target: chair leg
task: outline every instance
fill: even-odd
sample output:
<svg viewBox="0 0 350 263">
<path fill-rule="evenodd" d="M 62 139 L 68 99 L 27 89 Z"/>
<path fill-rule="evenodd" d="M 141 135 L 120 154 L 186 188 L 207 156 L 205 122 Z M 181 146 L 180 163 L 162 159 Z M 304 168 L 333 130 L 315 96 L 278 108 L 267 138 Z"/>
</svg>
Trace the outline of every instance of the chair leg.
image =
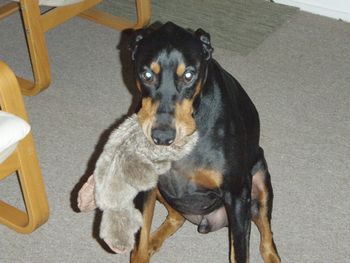
<svg viewBox="0 0 350 263">
<path fill-rule="evenodd" d="M 8 226 L 21 233 L 29 233 L 47 221 L 49 213 L 49 209 L 44 185 L 31 132 L 24 139 L 20 141 L 15 151 L 5 162 L 0 165 L 0 178 L 5 178 L 1 175 L 11 173 L 17 170 L 26 209 L 26 213 L 17 209 L 0 200 L 0 222 Z M 18 84 L 17 80 L 14 74 L 6 64 L 0 61 L 0 108 L 5 111 L 16 115 L 27 121 L 28 119 L 25 109 L 22 96 Z"/>
<path fill-rule="evenodd" d="M 137 18 L 137 22 L 133 28 L 137 29 L 141 28 L 145 26 L 150 22 L 151 16 L 151 0 L 136 0 L 136 6 Z"/>
<path fill-rule="evenodd" d="M 0 60 L 0 108 L 4 111 L 14 114 L 28 122 L 28 117 L 25 108 L 21 92 L 20 91 L 18 82 L 13 72 L 4 62 Z"/>
<path fill-rule="evenodd" d="M 31 132 L 18 144 L 15 154 L 19 165 L 18 172 L 19 180 L 23 196 L 26 212 L 20 210 L 7 204 L 6 202 L 0 201 L 0 222 L 4 224 L 18 232 L 27 234 L 32 232 L 37 228 L 48 220 L 49 210 L 45 189 L 39 165 L 37 158 Z"/>
<path fill-rule="evenodd" d="M 44 33 L 41 27 L 40 12 L 37 0 L 32 1 L 24 0 L 20 0 L 20 3 L 11 2 L 5 5 L 0 8 L 0 19 L 2 19 L 21 9 L 22 14 L 24 31 L 26 36 L 28 48 L 32 66 L 34 82 L 18 77 L 18 78 L 23 94 L 28 95 L 34 95 L 45 89 L 49 86 L 51 78 L 49 65 L 48 54 L 46 46 Z"/>
<path fill-rule="evenodd" d="M 137 21 L 135 22 L 129 21 L 125 19 L 118 17 L 102 11 L 95 8 L 87 10 L 81 13 L 80 17 L 91 20 L 95 22 L 118 30 L 122 30 L 130 28 L 137 29 L 141 28 L 145 26 L 150 22 L 151 16 L 151 0 L 135 0 L 136 11 L 137 17 Z"/>
<path fill-rule="evenodd" d="M 41 21 L 41 17 L 39 5 L 37 0 L 20 0 L 20 7 L 21 9 L 25 33 L 30 57 L 33 70 L 34 83 L 31 82 L 22 78 L 17 77 L 23 94 L 32 96 L 37 94 L 41 91 L 47 88 L 50 84 L 51 80 L 51 76 L 48 53 L 45 37 L 45 33 L 42 26 Z"/>
</svg>

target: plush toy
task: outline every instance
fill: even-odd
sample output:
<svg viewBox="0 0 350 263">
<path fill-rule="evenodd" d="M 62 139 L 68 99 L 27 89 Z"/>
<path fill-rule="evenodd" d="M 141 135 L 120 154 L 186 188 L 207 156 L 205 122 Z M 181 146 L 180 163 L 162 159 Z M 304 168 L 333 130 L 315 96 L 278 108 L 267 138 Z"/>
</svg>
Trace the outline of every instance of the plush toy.
<svg viewBox="0 0 350 263">
<path fill-rule="evenodd" d="M 103 213 L 100 228 L 100 236 L 115 253 L 123 253 L 131 251 L 134 246 L 134 235 L 142 225 L 142 216 L 139 210 L 135 208 L 133 200 L 139 192 L 149 190 L 157 186 L 158 176 L 168 171 L 171 166 L 171 162 L 181 159 L 192 150 L 196 143 L 198 138 L 197 131 L 186 137 L 179 143 L 168 146 L 158 146 L 151 142 L 146 138 L 138 121 L 136 113 L 123 122 L 117 129 L 113 131 L 108 140 L 101 155 L 98 160 L 93 174 L 84 185 L 79 192 L 78 197 L 78 206 L 81 211 L 91 211 L 97 207 L 101 209 Z"/>
</svg>

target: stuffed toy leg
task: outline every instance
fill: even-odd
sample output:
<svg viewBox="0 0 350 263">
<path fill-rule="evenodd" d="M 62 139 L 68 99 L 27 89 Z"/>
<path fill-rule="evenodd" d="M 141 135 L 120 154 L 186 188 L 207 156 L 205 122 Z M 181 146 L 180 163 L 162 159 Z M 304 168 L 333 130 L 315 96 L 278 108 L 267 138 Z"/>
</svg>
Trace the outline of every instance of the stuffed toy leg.
<svg viewBox="0 0 350 263">
<path fill-rule="evenodd" d="M 124 208 L 126 209 L 117 210 L 109 209 L 104 211 L 102 216 L 100 236 L 113 251 L 117 253 L 125 253 L 131 250 L 134 246 L 134 235 L 139 229 L 142 225 L 142 215 L 140 211 L 136 209 L 132 209 Z M 129 204 L 132 206 L 134 204 Z"/>
<path fill-rule="evenodd" d="M 100 229 L 100 236 L 110 248 L 113 252 L 120 254 L 128 252 L 134 245 L 134 235 L 142 225 L 142 216 L 139 210 L 130 208 L 134 207 L 133 202 L 130 202 L 125 209 L 121 209 L 115 210 L 111 209 L 107 209 L 103 212 Z M 95 194 L 95 183 L 94 176 L 91 175 L 78 193 L 78 208 L 83 212 L 89 212 L 96 209 Z"/>
</svg>

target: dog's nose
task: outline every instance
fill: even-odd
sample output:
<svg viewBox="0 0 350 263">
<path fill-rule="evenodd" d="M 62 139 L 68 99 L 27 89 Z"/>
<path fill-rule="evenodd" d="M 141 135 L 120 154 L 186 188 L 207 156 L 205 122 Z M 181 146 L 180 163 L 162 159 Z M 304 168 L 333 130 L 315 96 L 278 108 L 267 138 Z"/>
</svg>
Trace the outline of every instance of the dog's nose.
<svg viewBox="0 0 350 263">
<path fill-rule="evenodd" d="M 153 129 L 151 133 L 152 140 L 153 140 L 156 145 L 163 145 L 167 146 L 171 145 L 174 141 L 176 133 L 175 134 L 175 129 Z"/>
</svg>

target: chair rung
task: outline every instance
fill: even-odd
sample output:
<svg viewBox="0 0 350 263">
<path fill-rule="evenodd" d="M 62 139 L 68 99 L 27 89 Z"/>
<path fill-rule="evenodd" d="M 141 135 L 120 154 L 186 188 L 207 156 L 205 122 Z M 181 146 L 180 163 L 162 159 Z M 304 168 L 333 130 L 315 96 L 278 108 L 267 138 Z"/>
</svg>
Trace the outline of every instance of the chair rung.
<svg viewBox="0 0 350 263">
<path fill-rule="evenodd" d="M 0 20 L 12 14 L 18 10 L 19 10 L 19 4 L 14 2 L 10 2 L 12 3 L 9 3 L 5 5 L 0 7 Z"/>
<path fill-rule="evenodd" d="M 90 20 L 95 22 L 109 27 L 113 29 L 122 30 L 129 28 L 133 28 L 135 26 L 136 22 L 132 22 L 127 20 L 120 17 L 117 17 L 113 15 L 97 9 L 93 8 L 82 12 L 79 16 L 82 18 Z"/>
<path fill-rule="evenodd" d="M 0 200 L 0 223 L 2 223 L 12 227 L 15 226 L 25 226 L 28 222 L 28 218 L 27 213 L 24 212 Z"/>
</svg>

